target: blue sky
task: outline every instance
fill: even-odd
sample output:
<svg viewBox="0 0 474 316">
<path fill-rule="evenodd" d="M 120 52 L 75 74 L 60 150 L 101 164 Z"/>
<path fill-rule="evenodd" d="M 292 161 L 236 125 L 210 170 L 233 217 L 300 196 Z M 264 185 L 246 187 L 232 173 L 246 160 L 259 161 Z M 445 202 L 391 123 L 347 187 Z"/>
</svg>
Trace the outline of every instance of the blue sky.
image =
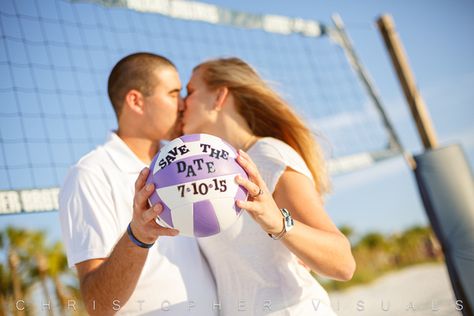
<svg viewBox="0 0 474 316">
<path fill-rule="evenodd" d="M 474 26 L 474 1 L 354 1 L 266 0 L 254 1 L 246 0 L 236 1 L 215 1 L 202 1 L 237 10 L 254 13 L 276 14 L 317 20 L 329 24 L 331 14 L 338 12 L 344 21 L 359 57 L 372 77 L 403 144 L 413 153 L 420 153 L 422 149 L 405 101 L 375 23 L 376 18 L 383 13 L 390 13 L 393 17 L 399 34 L 403 42 L 419 88 L 426 102 L 441 144 L 461 143 L 472 166 L 474 161 L 474 102 L 474 43 L 471 39 Z M 426 224 L 427 220 L 418 194 L 413 176 L 402 159 L 396 158 L 379 164 L 372 168 L 333 178 L 334 193 L 327 198 L 327 210 L 338 225 L 351 225 L 359 234 L 373 229 L 384 232 L 396 232 L 415 224 Z M 60 236 L 56 213 L 38 214 L 0 217 L 0 229 L 8 224 L 25 227 L 47 229 L 54 240 Z"/>
<path fill-rule="evenodd" d="M 384 13 L 391 14 L 406 51 L 419 88 L 425 100 L 441 145 L 460 143 L 466 151 L 472 169 L 474 158 L 474 49 L 474 43 L 471 39 L 474 28 L 474 1 L 313 1 L 309 0 L 279 1 L 248 1 L 205 0 L 206 2 L 255 13 L 271 13 L 319 20 L 328 24 L 333 13 L 339 13 L 344 21 L 357 53 L 373 79 L 404 146 L 414 154 L 421 153 L 422 147 L 394 72 L 375 23 L 377 17 Z M 415 224 L 426 224 L 427 220 L 417 190 L 413 175 L 402 159 L 397 158 L 379 164 L 372 168 L 333 178 L 334 193 L 327 199 L 327 210 L 338 225 L 345 224 L 352 226 L 360 233 L 372 230 L 396 232 Z"/>
</svg>

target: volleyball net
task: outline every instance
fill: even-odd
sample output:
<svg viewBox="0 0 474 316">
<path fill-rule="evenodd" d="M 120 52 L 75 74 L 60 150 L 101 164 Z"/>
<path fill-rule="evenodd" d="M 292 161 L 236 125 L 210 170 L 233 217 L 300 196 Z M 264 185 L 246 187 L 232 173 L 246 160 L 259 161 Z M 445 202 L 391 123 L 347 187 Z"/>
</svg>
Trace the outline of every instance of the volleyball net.
<svg viewBox="0 0 474 316">
<path fill-rule="evenodd" d="M 76 1 L 54 0 L 1 0 L 0 5 L 0 99 L 3 103 L 0 107 L 0 214 L 57 210 L 57 193 L 68 169 L 83 155 L 104 141 L 108 131 L 116 128 L 115 116 L 107 96 L 107 78 L 114 64 L 123 57 L 136 51 L 147 51 L 166 56 L 177 65 L 183 83 L 187 82 L 194 66 L 209 58 L 236 56 L 248 62 L 293 106 L 315 133 L 325 152 L 332 174 L 354 171 L 400 153 L 400 149 L 377 101 L 367 88 L 341 40 L 341 34 L 336 27 L 309 20 L 272 15 L 258 15 L 238 12 L 198 2 L 175 0 L 162 1 L 142 0 Z"/>
</svg>

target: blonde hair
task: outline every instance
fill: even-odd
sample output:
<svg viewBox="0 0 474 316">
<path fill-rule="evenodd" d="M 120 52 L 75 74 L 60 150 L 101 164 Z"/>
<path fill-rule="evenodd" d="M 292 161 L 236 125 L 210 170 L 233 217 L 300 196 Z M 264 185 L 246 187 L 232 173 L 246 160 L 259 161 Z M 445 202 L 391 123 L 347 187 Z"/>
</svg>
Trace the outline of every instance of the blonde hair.
<svg viewBox="0 0 474 316">
<path fill-rule="evenodd" d="M 315 181 L 317 191 L 322 195 L 329 191 L 329 181 L 323 155 L 319 146 L 315 141 L 311 131 L 302 120 L 280 96 L 266 84 L 254 69 L 246 63 L 238 58 L 222 58 L 204 62 L 196 66 L 194 70 L 201 69 L 204 82 L 211 89 L 216 89 L 224 86 L 228 88 L 235 100 L 238 112 L 246 121 L 253 133 L 260 137 L 274 137 L 288 144 L 301 156 L 307 165 Z"/>
</svg>

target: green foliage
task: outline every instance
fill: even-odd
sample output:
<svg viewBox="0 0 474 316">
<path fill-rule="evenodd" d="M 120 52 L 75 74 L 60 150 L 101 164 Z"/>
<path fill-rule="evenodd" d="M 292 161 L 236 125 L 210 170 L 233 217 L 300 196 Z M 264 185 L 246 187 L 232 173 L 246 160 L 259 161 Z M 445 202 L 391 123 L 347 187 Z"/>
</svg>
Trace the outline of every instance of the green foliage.
<svg viewBox="0 0 474 316">
<path fill-rule="evenodd" d="M 348 238 L 351 238 L 353 235 L 354 231 L 352 227 L 345 225 L 340 227 L 339 226 L 339 230 Z"/>
<path fill-rule="evenodd" d="M 431 227 L 421 227 L 417 226 L 408 229 L 400 234 L 386 235 L 375 232 L 368 233 L 361 237 L 357 242 L 353 243 L 352 252 L 357 264 L 357 269 L 352 279 L 347 282 L 342 282 L 324 279 L 316 276 L 328 291 L 339 290 L 347 288 L 354 285 L 368 283 L 372 281 L 387 272 L 399 269 L 410 265 L 427 262 L 439 261 L 443 261 L 443 255 L 438 242 L 435 237 Z M 349 227 L 345 226 L 341 230 L 348 238 L 348 231 L 351 237 L 355 232 Z"/>
<path fill-rule="evenodd" d="M 60 314 L 64 314 L 68 298 L 77 301 L 78 286 L 76 278 L 67 278 L 74 283 L 64 286 L 62 279 L 75 273 L 67 267 L 67 260 L 60 242 L 56 242 L 51 245 L 47 243 L 46 233 L 42 231 L 34 231 L 12 227 L 11 226 L 0 232 L 0 247 L 7 256 L 0 258 L 0 306 L 3 310 L 0 315 L 10 315 L 14 310 L 13 305 L 19 300 L 32 303 L 32 294 L 40 288 L 43 294 L 43 302 L 51 301 L 53 306 L 59 306 Z M 32 315 L 36 313 L 35 307 L 26 305 L 26 315 Z M 55 296 L 51 296 L 49 291 L 53 287 Z"/>
<path fill-rule="evenodd" d="M 16 297 L 28 300 L 35 285 L 40 285 L 43 290 L 43 296 L 48 296 L 46 283 L 54 289 L 54 306 L 60 306 L 64 311 L 67 307 L 67 302 L 69 298 L 80 305 L 78 314 L 85 310 L 81 304 L 79 287 L 74 271 L 68 268 L 66 258 L 61 242 L 50 244 L 46 243 L 46 233 L 41 231 L 31 231 L 9 227 L 5 230 L 0 232 L 0 249 L 5 250 L 6 256 L 0 259 L 0 301 L 3 301 L 4 314 L 9 315 Z M 354 230 L 348 226 L 340 227 L 340 231 L 353 241 L 352 251 L 358 267 L 351 281 L 341 282 L 321 278 L 316 276 L 327 290 L 341 290 L 353 285 L 368 283 L 385 273 L 413 264 L 443 260 L 443 256 L 439 245 L 430 227 L 413 227 L 399 234 L 385 235 L 375 232 L 367 233 L 354 242 L 355 234 Z M 28 314 L 34 314 L 34 310 L 30 310 Z"/>
</svg>

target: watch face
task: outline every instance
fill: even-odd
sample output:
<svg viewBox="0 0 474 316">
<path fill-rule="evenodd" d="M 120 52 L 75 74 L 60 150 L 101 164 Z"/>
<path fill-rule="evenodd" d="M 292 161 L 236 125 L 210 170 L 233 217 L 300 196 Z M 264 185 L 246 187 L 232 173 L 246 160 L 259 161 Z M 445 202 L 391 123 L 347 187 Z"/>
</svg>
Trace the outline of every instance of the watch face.
<svg viewBox="0 0 474 316">
<path fill-rule="evenodd" d="M 281 211 L 284 217 L 284 221 L 285 231 L 288 232 L 294 225 L 294 221 L 291 216 L 289 211 L 287 209 L 283 208 L 282 207 Z"/>
<path fill-rule="evenodd" d="M 280 210 L 282 214 L 285 218 L 291 216 L 289 211 L 285 208 L 284 208 L 280 209 Z"/>
<path fill-rule="evenodd" d="M 280 210 L 283 216 L 283 220 L 284 226 L 283 230 L 278 234 L 277 235 L 273 235 L 269 233 L 268 234 L 272 239 L 277 240 L 281 239 L 288 231 L 292 229 L 294 225 L 294 221 L 291 216 L 289 211 L 286 209 L 284 208 L 280 209 Z"/>
</svg>

